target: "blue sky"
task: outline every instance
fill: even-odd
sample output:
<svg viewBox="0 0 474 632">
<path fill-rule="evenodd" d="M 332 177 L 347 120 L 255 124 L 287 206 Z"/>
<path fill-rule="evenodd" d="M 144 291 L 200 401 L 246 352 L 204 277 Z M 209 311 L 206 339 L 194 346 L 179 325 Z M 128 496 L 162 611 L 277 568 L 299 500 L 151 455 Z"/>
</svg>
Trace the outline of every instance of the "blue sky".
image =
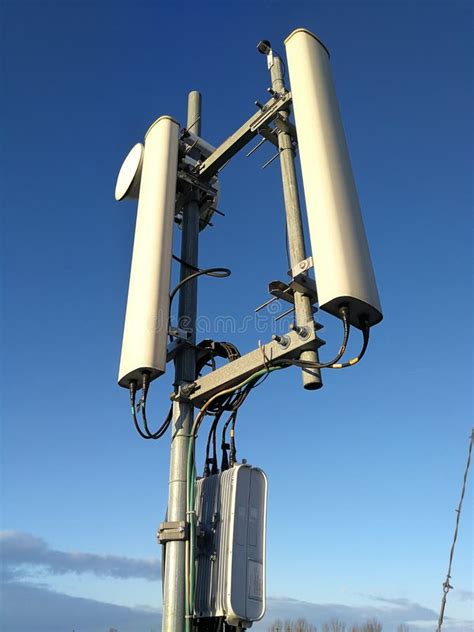
<svg viewBox="0 0 474 632">
<path fill-rule="evenodd" d="M 385 316 L 374 330 L 367 358 L 352 370 L 324 374 L 324 390 L 305 393 L 296 368 L 273 375 L 251 397 L 239 417 L 238 455 L 263 468 L 269 476 L 268 565 L 269 622 L 272 616 L 305 614 L 316 622 L 335 613 L 349 623 L 376 613 L 390 632 L 402 621 L 410 621 L 412 629 L 432 629 L 441 594 L 472 421 L 472 11 L 468 2 L 206 2 L 196 3 L 43 1 L 3 0 L 0 6 L 1 23 L 2 305 L 2 523 L 5 560 L 4 597 L 8 606 L 4 631 L 43 632 L 71 627 L 87 632 L 108 628 L 147 630 L 159 619 L 162 586 L 139 568 L 160 553 L 153 534 L 163 518 L 167 495 L 168 439 L 150 445 L 137 437 L 128 418 L 127 393 L 116 386 L 136 205 L 113 202 L 115 178 L 124 156 L 157 116 L 170 113 L 185 125 L 187 92 L 197 88 L 203 95 L 202 135 L 217 145 L 254 112 L 254 100 L 264 101 L 268 84 L 266 64 L 254 47 L 264 37 L 282 52 L 285 35 L 301 25 L 318 34 L 328 46 Z M 249 159 L 239 155 L 221 175 L 221 208 L 227 214 L 201 235 L 199 264 L 231 267 L 233 274 L 228 280 L 202 279 L 199 288 L 200 314 L 211 318 L 232 315 L 241 324 L 266 297 L 267 281 L 285 277 L 284 213 L 278 164 L 261 171 L 260 167 L 273 153 L 268 147 Z M 467 630 L 472 623 L 472 484 L 462 518 L 447 612 L 452 630 Z M 214 332 L 216 338 L 229 338 L 245 352 L 272 335 L 271 320 L 230 333 Z M 154 384 L 150 408 L 162 418 L 172 381 L 171 372 Z M 323 315 L 326 358 L 338 344 L 340 332 L 329 316 Z M 115 556 L 120 573 L 107 570 L 107 556 Z M 25 598 L 30 604 L 30 622 L 26 621 Z"/>
</svg>

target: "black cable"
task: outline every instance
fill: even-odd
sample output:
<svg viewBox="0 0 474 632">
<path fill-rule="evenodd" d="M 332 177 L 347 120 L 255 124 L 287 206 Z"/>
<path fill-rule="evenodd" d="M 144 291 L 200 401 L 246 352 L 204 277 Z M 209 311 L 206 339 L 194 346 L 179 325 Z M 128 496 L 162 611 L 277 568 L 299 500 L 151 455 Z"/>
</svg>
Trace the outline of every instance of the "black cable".
<svg viewBox="0 0 474 632">
<path fill-rule="evenodd" d="M 204 476 L 218 473 L 217 456 L 217 428 L 220 420 L 225 411 L 232 411 L 237 409 L 244 401 L 244 393 L 239 390 L 219 398 L 206 410 L 206 414 L 213 415 L 214 419 L 209 430 L 206 446 L 204 470 Z M 201 369 L 216 357 L 226 358 L 230 363 L 241 356 L 240 352 L 236 346 L 232 343 L 223 341 L 218 342 L 210 340 L 204 340 L 198 345 L 204 352 L 197 363 L 196 371 L 199 376 Z M 211 442 L 212 444 L 213 454 L 211 459 L 210 454 Z M 227 469 L 225 462 L 224 469 Z"/>
<path fill-rule="evenodd" d="M 213 370 L 215 370 L 215 357 L 221 357 L 231 361 L 232 361 L 242 356 L 241 355 L 238 349 L 234 344 L 227 342 L 218 342 L 206 339 L 202 341 L 196 346 L 205 353 L 201 353 L 199 359 L 196 364 L 196 375 L 200 375 L 202 370 L 209 362 L 213 362 Z"/>
<path fill-rule="evenodd" d="M 139 403 L 139 408 L 141 411 L 145 432 L 151 438 L 152 434 L 148 426 L 148 423 L 146 415 L 146 402 L 149 386 L 149 380 L 148 373 L 144 372 L 142 375 L 142 397 Z"/>
<path fill-rule="evenodd" d="M 292 359 L 286 359 L 271 361 L 270 359 L 269 364 L 274 365 L 285 365 L 290 364 L 302 367 L 315 369 L 330 368 L 338 362 L 345 353 L 350 332 L 349 311 L 347 307 L 343 306 L 339 310 L 343 324 L 343 340 L 339 350 L 335 358 L 328 362 L 324 363 L 311 362 Z"/>
<path fill-rule="evenodd" d="M 148 421 L 146 415 L 146 401 L 149 383 L 144 373 L 142 398 L 139 402 L 138 406 L 141 411 L 144 426 L 144 430 L 141 428 L 136 415 L 136 383 L 132 381 L 129 388 L 132 417 L 133 423 L 136 430 L 141 437 L 147 440 L 154 439 L 158 439 L 164 435 L 171 423 L 172 419 L 172 404 L 164 421 L 157 431 L 151 432 L 148 425 Z"/>
<path fill-rule="evenodd" d="M 171 424 L 173 407 L 171 404 L 167 415 L 161 426 L 155 432 L 151 432 L 146 438 L 155 440 L 161 438 L 166 432 Z M 141 409 L 142 417 L 145 425 L 146 421 L 146 415 L 145 404 L 142 404 Z"/>
<path fill-rule="evenodd" d="M 213 466 L 215 462 L 217 468 L 216 438 L 216 430 L 220 419 L 224 411 L 221 411 L 215 415 L 214 420 L 209 431 L 208 437 L 206 445 L 205 459 L 204 476 L 208 476 L 209 474 L 216 473 L 211 470 L 209 470 L 208 466 L 211 462 L 209 455 L 211 440 L 213 443 L 213 448 L 214 452 L 212 462 Z"/>
<path fill-rule="evenodd" d="M 143 374 L 143 381 L 142 396 L 140 404 L 140 409 L 145 430 L 148 435 L 147 439 L 153 439 L 155 440 L 161 438 L 167 430 L 172 420 L 172 403 L 168 413 L 162 425 L 154 432 L 150 431 L 146 414 L 146 405 L 149 386 L 149 374 L 145 371 Z"/>
<path fill-rule="evenodd" d="M 220 411 L 231 410 L 235 396 L 235 394 L 231 393 L 226 395 L 216 399 L 211 406 L 207 409 L 206 414 L 214 415 L 220 412 Z"/>
<path fill-rule="evenodd" d="M 237 455 L 235 440 L 235 426 L 237 417 L 236 413 L 233 417 L 230 430 L 230 442 L 229 459 L 229 463 L 230 467 L 234 466 L 236 462 L 236 453 Z"/>
<path fill-rule="evenodd" d="M 267 371 L 264 376 L 263 376 L 257 380 L 257 381 L 252 384 L 251 389 L 254 389 L 258 387 L 269 377 L 270 373 L 271 372 Z"/>
<path fill-rule="evenodd" d="M 229 469 L 229 461 L 227 452 L 227 448 L 230 447 L 229 444 L 223 443 L 221 445 L 222 454 L 221 463 L 221 472 L 223 472 Z"/>
<path fill-rule="evenodd" d="M 225 358 L 230 362 L 242 356 L 240 352 L 234 344 L 227 342 L 215 342 L 210 340 L 206 340 L 201 342 L 198 346 L 207 352 L 202 355 L 197 363 L 196 373 L 199 375 L 203 367 L 211 360 L 215 357 L 220 357 Z M 232 410 L 239 405 L 240 391 L 236 391 L 222 396 L 222 398 L 217 398 L 206 411 L 206 414 L 215 415 L 223 412 L 227 410 Z"/>
<path fill-rule="evenodd" d="M 368 347 L 370 330 L 367 322 L 365 322 L 362 330 L 363 336 L 363 342 L 361 350 L 357 356 L 345 363 L 335 363 L 325 368 L 336 369 L 340 369 L 352 366 L 358 363 L 364 356 Z M 307 368 L 311 369 L 318 368 L 315 363 L 294 359 L 288 359 L 283 362 L 303 368 Z"/>
<path fill-rule="evenodd" d="M 173 300 L 176 294 L 180 289 L 184 285 L 191 280 L 203 275 L 211 276 L 217 278 L 225 278 L 231 275 L 231 271 L 227 268 L 221 268 L 217 267 L 215 268 L 199 269 L 195 272 L 189 275 L 180 281 L 175 287 L 170 294 L 170 307 Z"/>
<path fill-rule="evenodd" d="M 196 272 L 200 270 L 201 269 L 192 264 L 188 262 L 173 254 L 172 257 L 174 260 L 183 265 Z"/>
<path fill-rule="evenodd" d="M 227 452 L 231 445 L 226 442 L 226 435 L 227 429 L 231 422 L 233 418 L 238 412 L 233 412 L 229 417 L 225 423 L 222 430 L 221 441 L 222 458 L 221 463 L 221 471 L 226 471 L 229 467 L 229 460 Z"/>
<path fill-rule="evenodd" d="M 217 424 L 216 422 L 212 436 L 212 441 L 213 453 L 211 467 L 211 475 L 217 474 L 218 472 L 217 457 L 217 439 L 216 432 L 217 428 Z"/>
<path fill-rule="evenodd" d="M 133 422 L 136 430 L 141 437 L 145 439 L 151 438 L 143 432 L 139 425 L 136 414 L 136 407 L 135 403 L 136 395 L 136 383 L 132 381 L 129 387 L 132 416 Z"/>
<path fill-rule="evenodd" d="M 208 414 L 216 414 L 225 410 L 231 410 L 232 413 L 229 419 L 226 423 L 224 430 L 223 438 L 225 444 L 225 430 L 237 413 L 238 408 L 242 405 L 252 389 L 258 381 L 258 377 L 254 377 L 253 381 L 247 383 L 242 389 L 237 391 L 237 393 L 234 391 L 222 395 L 223 399 L 221 401 L 217 394 L 212 397 L 213 401 L 213 405 L 216 409 L 211 411 L 211 409 L 207 403 L 203 405 L 200 412 L 194 422 L 192 432 L 193 438 L 196 438 L 200 427 L 207 413 Z M 262 372 L 258 372 L 259 376 Z M 231 398 L 229 401 L 229 395 Z"/>
<path fill-rule="evenodd" d="M 235 426 L 239 409 L 245 401 L 248 396 L 253 389 L 264 381 L 268 375 L 268 373 L 261 381 L 257 381 L 248 385 L 240 395 L 239 399 L 233 411 L 225 423 L 223 427 L 221 439 L 222 461 L 221 467 L 222 471 L 231 467 L 235 464 L 236 460 L 235 431 Z M 229 443 L 226 442 L 226 435 L 229 425 L 231 426 Z M 227 456 L 227 449 L 229 449 L 229 459 Z"/>
<path fill-rule="evenodd" d="M 360 361 L 364 356 L 366 352 L 368 345 L 369 341 L 370 329 L 367 321 L 365 321 L 363 325 L 362 331 L 363 337 L 363 342 L 361 350 L 357 356 L 349 361 L 344 363 L 336 364 L 330 368 L 338 369 L 341 368 L 346 368 L 352 366 Z"/>
<path fill-rule="evenodd" d="M 264 378 L 248 385 L 245 388 L 239 395 L 233 409 L 231 414 L 225 423 L 222 430 L 221 441 L 222 458 L 221 465 L 222 472 L 235 463 L 235 457 L 236 453 L 235 444 L 235 425 L 239 408 L 242 406 L 252 389 L 261 384 L 261 383 L 268 377 L 268 373 Z M 230 443 L 226 443 L 226 437 L 227 429 L 231 423 L 231 436 Z M 229 451 L 230 461 L 227 455 L 227 449 L 231 450 Z"/>
<path fill-rule="evenodd" d="M 222 442 L 223 453 L 222 466 L 221 470 L 225 470 L 228 463 L 226 451 L 227 446 L 225 442 L 225 433 L 230 422 L 235 430 L 235 419 L 238 409 L 244 402 L 253 388 L 260 383 L 257 377 L 261 376 L 261 371 L 253 378 L 249 378 L 244 382 L 248 382 L 234 396 L 235 392 L 223 394 L 224 400 L 221 400 L 220 410 L 231 410 L 232 412 L 223 429 Z M 205 417 L 210 411 L 209 404 L 205 403 L 194 422 L 193 427 L 191 432 L 194 440 L 196 439 L 200 427 Z M 235 444 L 235 438 L 233 436 L 230 447 L 232 451 L 231 455 L 235 464 L 236 451 Z M 214 407 L 220 398 L 216 394 L 212 398 Z M 231 401 L 227 400 L 230 394 L 232 397 Z M 214 414 L 221 411 L 214 411 L 210 414 Z M 211 427 L 210 436 L 213 429 Z"/>
<path fill-rule="evenodd" d="M 240 351 L 238 349 L 233 343 L 225 342 L 219 342 L 221 343 L 216 343 L 221 346 L 226 353 L 227 357 L 230 362 L 241 357 Z"/>
</svg>

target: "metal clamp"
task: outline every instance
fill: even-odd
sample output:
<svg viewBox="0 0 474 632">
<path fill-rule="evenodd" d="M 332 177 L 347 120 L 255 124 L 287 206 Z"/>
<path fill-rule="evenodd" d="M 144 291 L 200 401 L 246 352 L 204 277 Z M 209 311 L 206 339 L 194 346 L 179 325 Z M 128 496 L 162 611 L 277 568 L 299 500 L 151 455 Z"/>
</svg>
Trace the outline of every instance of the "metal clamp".
<svg viewBox="0 0 474 632">
<path fill-rule="evenodd" d="M 181 328 L 177 326 L 169 326 L 168 331 L 169 336 L 173 338 L 179 339 L 185 341 L 189 338 L 190 334 L 190 331 L 186 329 Z"/>
<path fill-rule="evenodd" d="M 164 544 L 170 541 L 183 541 L 189 539 L 189 524 L 184 521 L 179 521 L 175 522 L 164 522 L 161 524 L 157 533 L 157 538 L 160 544 Z"/>
<path fill-rule="evenodd" d="M 290 283 L 290 287 L 295 291 L 302 293 L 309 297 L 314 303 L 318 300 L 316 284 L 314 280 L 304 274 L 300 274 L 293 279 Z"/>
<path fill-rule="evenodd" d="M 294 266 L 288 271 L 288 275 L 293 278 L 289 285 L 293 291 L 297 291 L 302 293 L 311 298 L 313 302 L 317 302 L 317 290 L 315 281 L 307 275 L 308 270 L 313 267 L 313 260 L 311 255 Z"/>
<path fill-rule="evenodd" d="M 294 278 L 303 273 L 308 271 L 309 269 L 313 267 L 313 260 L 311 255 L 305 259 L 301 261 L 294 266 L 288 271 L 288 275 Z"/>
<path fill-rule="evenodd" d="M 182 329 L 178 327 L 170 326 L 168 330 L 168 333 L 172 340 L 167 346 L 167 362 L 173 360 L 184 345 L 188 346 L 192 346 L 190 339 L 190 333 L 188 330 Z"/>
<path fill-rule="evenodd" d="M 293 142 L 297 144 L 297 136 L 296 127 L 288 121 L 284 119 L 279 116 L 278 115 L 274 122 L 276 128 L 289 134 Z"/>
<path fill-rule="evenodd" d="M 264 105 L 261 112 L 261 116 L 251 124 L 250 129 L 252 131 L 257 131 L 265 124 L 273 120 L 280 110 L 291 103 L 292 99 L 291 91 L 282 91 L 274 101 Z"/>
<path fill-rule="evenodd" d="M 184 402 L 186 403 L 190 401 L 190 397 L 191 393 L 195 390 L 196 386 L 195 381 L 190 383 L 186 383 L 178 386 L 177 389 L 170 394 L 170 400 L 174 402 Z"/>
<path fill-rule="evenodd" d="M 313 303 L 317 300 L 316 286 L 314 280 L 301 274 L 288 284 L 281 281 L 271 281 L 268 286 L 269 293 L 274 297 L 292 304 L 294 304 L 294 292 L 296 291 L 301 292 L 310 297 Z"/>
</svg>

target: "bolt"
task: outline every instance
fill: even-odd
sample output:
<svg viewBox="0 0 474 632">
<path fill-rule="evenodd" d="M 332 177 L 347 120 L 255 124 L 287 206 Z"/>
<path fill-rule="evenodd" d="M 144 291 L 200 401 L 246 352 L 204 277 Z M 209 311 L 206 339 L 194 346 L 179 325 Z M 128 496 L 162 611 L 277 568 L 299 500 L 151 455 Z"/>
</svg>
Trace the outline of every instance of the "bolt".
<svg viewBox="0 0 474 632">
<path fill-rule="evenodd" d="M 305 327 L 299 326 L 294 323 L 291 326 L 291 330 L 295 331 L 300 337 L 304 339 L 308 337 L 309 333 L 308 329 Z"/>
<path fill-rule="evenodd" d="M 181 394 L 185 397 L 191 394 L 195 388 L 196 386 L 196 384 L 194 382 L 189 384 L 181 386 Z"/>
<path fill-rule="evenodd" d="M 290 341 L 289 337 L 285 335 L 281 336 L 277 335 L 278 334 L 273 334 L 271 339 L 275 341 L 283 347 L 285 347 L 289 345 Z"/>
</svg>

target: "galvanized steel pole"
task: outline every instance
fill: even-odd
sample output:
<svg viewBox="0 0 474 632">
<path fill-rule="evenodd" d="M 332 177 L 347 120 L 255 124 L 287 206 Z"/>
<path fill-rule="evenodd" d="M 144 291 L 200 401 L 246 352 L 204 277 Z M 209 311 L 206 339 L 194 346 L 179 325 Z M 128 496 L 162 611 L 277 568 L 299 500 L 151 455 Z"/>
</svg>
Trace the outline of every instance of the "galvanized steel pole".
<svg viewBox="0 0 474 632">
<path fill-rule="evenodd" d="M 281 129 L 278 134 L 278 141 L 286 214 L 288 245 L 290 264 L 292 269 L 306 259 L 306 254 L 303 229 L 294 159 L 294 151 L 290 134 Z M 294 292 L 295 308 L 295 320 L 297 326 L 302 326 L 313 320 L 313 313 L 311 299 L 301 292 Z M 272 88 L 276 93 L 285 90 L 281 59 L 275 55 L 271 67 Z M 322 385 L 321 372 L 317 369 L 303 369 L 302 375 L 304 388 L 310 390 L 319 389 Z M 318 362 L 318 353 L 316 349 L 302 352 L 300 359 L 312 362 Z M 284 120 L 288 120 L 289 112 L 284 110 L 279 114 Z"/>
<path fill-rule="evenodd" d="M 193 419 L 193 405 L 187 401 L 175 401 L 173 405 L 172 441 L 171 445 L 169 489 L 167 518 L 170 522 L 187 520 L 186 511 L 186 465 L 189 437 Z M 185 541 L 168 541 L 166 545 L 163 593 L 163 613 L 162 628 L 163 632 L 183 632 L 185 616 Z M 186 206 L 183 213 L 181 253 L 181 259 L 193 266 L 198 266 L 199 208 L 197 200 L 192 200 Z M 195 329 L 197 306 L 197 279 L 193 279 L 182 286 L 179 296 L 178 326 L 190 332 L 189 341 L 194 345 L 196 340 Z M 195 381 L 195 352 L 193 346 L 184 345 L 177 355 L 175 363 L 175 388 Z M 188 96 L 187 129 L 200 136 L 201 96 L 199 92 L 193 90 Z M 180 280 L 186 277 L 193 271 L 183 263 L 180 269 Z"/>
</svg>

